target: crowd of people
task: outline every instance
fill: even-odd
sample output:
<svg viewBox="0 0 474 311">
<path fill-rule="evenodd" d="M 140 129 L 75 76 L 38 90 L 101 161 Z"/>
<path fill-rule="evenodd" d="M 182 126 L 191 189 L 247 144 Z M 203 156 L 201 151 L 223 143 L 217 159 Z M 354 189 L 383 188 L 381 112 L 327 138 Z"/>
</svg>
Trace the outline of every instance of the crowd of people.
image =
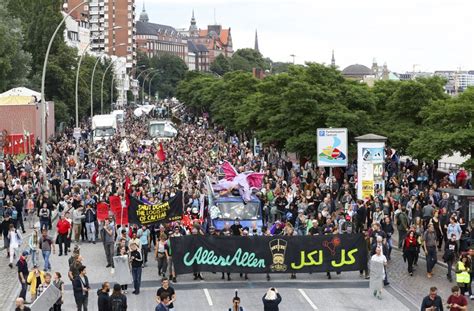
<svg viewBox="0 0 474 311">
<path fill-rule="evenodd" d="M 131 276 L 134 294 L 139 295 L 142 269 L 147 265 L 151 253 L 157 261 L 157 276 L 162 279 L 162 286 L 157 293 L 157 310 L 172 310 L 177 295 L 169 284 L 179 282 L 173 264 L 169 238 L 191 234 L 210 235 L 315 235 L 364 233 L 371 259 L 384 263 L 383 285 L 389 285 L 388 272 L 393 247 L 402 250 L 408 274 L 413 276 L 421 252 L 425 253 L 427 278 L 431 278 L 440 251 L 448 267 L 447 279 L 451 281 L 453 267 L 457 285 L 462 296 L 467 293 L 473 299 L 471 284 L 474 270 L 474 250 L 468 246 L 474 235 L 473 225 L 467 222 L 457 199 L 444 192 L 442 188 L 472 187 L 464 170 L 442 177 L 432 167 L 407 161 L 402 163 L 387 155 L 386 163 L 386 189 L 362 200 L 356 198 L 357 166 L 353 162 L 346 168 L 335 168 L 330 172 L 310 161 L 291 161 L 273 148 L 264 148 L 256 155 L 248 138 L 211 126 L 206 118 L 196 116 L 181 108 L 174 117 L 178 125 L 178 136 L 162 143 L 167 158 L 163 161 L 157 160 L 158 144 L 149 141 L 147 123 L 150 117 L 135 118 L 131 110 L 127 112 L 123 128 L 125 136 L 118 134 L 104 142 L 91 143 L 89 127 L 84 123 L 81 140 L 75 140 L 68 129 L 48 142 L 46 172 L 42 169 L 39 143 L 32 154 L 22 158 L 6 157 L 0 164 L 0 203 L 3 239 L 11 269 L 16 263 L 21 289 L 19 304 L 23 304 L 29 286 L 31 303 L 41 294 L 44 287 L 52 284 L 63 292 L 64 283 L 59 272 L 53 272 L 49 259 L 58 245 L 58 256 L 66 256 L 72 251 L 68 276 L 72 284 L 78 310 L 87 310 L 90 287 L 80 248 L 72 245 L 101 242 L 108 268 L 115 268 L 115 257 L 121 257 L 127 264 Z M 216 183 L 221 177 L 220 166 L 225 159 L 241 171 L 264 172 L 263 187 L 256 193 L 261 202 L 263 225 L 244 228 L 236 218 L 219 231 L 214 227 L 209 205 L 206 179 Z M 112 213 L 103 222 L 97 219 L 97 203 L 109 203 L 110 195 L 119 195 L 124 201 L 130 195 L 152 204 L 167 201 L 179 191 L 184 193 L 186 218 L 191 220 L 144 226 L 136 224 L 119 224 Z M 105 281 L 98 292 L 99 310 L 126 310 L 128 284 L 113 284 L 113 294 L 109 294 L 111 285 Z M 25 225 L 33 230 L 26 247 L 22 243 Z M 60 311 L 63 297 L 51 309 Z M 370 271 L 360 271 L 361 277 L 370 278 Z M 31 257 L 32 271 L 28 269 L 27 257 Z M 203 280 L 202 273 L 196 272 L 194 278 Z M 279 293 L 266 295 L 281 300 Z M 44 265 L 41 270 L 39 263 L 40 252 Z M 373 294 L 381 298 L 379 290 Z M 126 150 L 121 150 L 125 140 Z"/>
</svg>

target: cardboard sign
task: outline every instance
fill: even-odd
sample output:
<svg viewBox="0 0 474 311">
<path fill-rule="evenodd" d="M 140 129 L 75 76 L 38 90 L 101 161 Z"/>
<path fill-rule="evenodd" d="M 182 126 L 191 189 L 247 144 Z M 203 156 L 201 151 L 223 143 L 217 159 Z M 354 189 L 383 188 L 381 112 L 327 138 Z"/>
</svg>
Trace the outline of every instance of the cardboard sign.
<svg viewBox="0 0 474 311">
<path fill-rule="evenodd" d="M 61 296 L 61 293 L 59 289 L 51 283 L 51 285 L 47 287 L 45 291 L 36 299 L 30 307 L 32 311 L 40 311 L 49 310 L 54 304 Z"/>
</svg>

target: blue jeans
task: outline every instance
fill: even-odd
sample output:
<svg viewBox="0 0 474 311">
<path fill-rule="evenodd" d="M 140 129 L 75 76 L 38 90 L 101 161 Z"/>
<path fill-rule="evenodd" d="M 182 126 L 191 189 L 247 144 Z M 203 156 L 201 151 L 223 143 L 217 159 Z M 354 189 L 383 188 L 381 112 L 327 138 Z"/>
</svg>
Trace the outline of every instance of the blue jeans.
<svg viewBox="0 0 474 311">
<path fill-rule="evenodd" d="M 427 267 L 427 272 L 430 273 L 431 273 L 433 269 L 437 262 L 437 253 L 436 246 L 431 246 L 427 247 L 427 253 L 426 257 Z"/>
<path fill-rule="evenodd" d="M 142 272 L 142 268 L 140 267 L 136 268 L 132 268 L 132 273 L 134 289 L 137 292 L 135 293 L 139 293 L 140 289 L 141 277 Z"/>
<path fill-rule="evenodd" d="M 47 220 L 40 220 L 40 230 L 47 229 L 48 231 L 49 227 L 49 221 Z"/>
<path fill-rule="evenodd" d="M 31 256 L 31 260 L 33 265 L 37 264 L 37 252 L 39 251 L 31 249 L 30 250 L 29 255 Z"/>
<path fill-rule="evenodd" d="M 51 270 L 51 265 L 49 261 L 49 258 L 51 254 L 51 251 L 47 251 L 43 250 L 42 253 L 44 260 L 44 270 L 46 271 Z"/>
</svg>

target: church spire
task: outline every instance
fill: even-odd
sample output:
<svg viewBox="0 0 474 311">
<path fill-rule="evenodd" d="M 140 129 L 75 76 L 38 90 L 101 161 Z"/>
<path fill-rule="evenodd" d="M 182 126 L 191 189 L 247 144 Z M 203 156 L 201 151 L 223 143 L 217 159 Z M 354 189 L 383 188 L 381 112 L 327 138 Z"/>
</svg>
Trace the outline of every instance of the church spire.
<svg viewBox="0 0 474 311">
<path fill-rule="evenodd" d="M 142 22 L 148 22 L 149 20 L 148 15 L 145 9 L 145 1 L 143 1 L 143 6 L 142 11 L 140 15 L 139 20 Z"/>
<path fill-rule="evenodd" d="M 334 52 L 334 50 L 332 50 L 331 66 L 331 67 L 335 68 L 336 66 Z"/>
<path fill-rule="evenodd" d="M 198 30 L 194 13 L 194 8 L 192 11 L 192 17 L 190 23 L 189 31 L 189 35 L 192 37 L 197 37 L 198 35 Z"/>
<path fill-rule="evenodd" d="M 257 30 L 255 30 L 255 35 L 254 50 L 257 50 L 255 51 L 260 52 L 259 50 L 258 37 Z"/>
</svg>

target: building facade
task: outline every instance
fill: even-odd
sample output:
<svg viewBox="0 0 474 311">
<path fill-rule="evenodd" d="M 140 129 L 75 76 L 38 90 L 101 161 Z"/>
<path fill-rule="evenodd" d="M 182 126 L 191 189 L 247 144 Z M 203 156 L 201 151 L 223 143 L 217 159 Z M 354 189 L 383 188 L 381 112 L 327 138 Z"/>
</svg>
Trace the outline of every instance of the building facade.
<svg viewBox="0 0 474 311">
<path fill-rule="evenodd" d="M 70 46 L 89 46 L 89 51 L 99 54 L 104 53 L 111 56 L 123 57 L 126 61 L 126 67 L 129 72 L 136 64 L 136 45 L 135 0 L 90 0 L 88 4 L 82 5 L 71 13 L 71 17 L 77 24 L 79 28 L 84 28 L 88 29 L 88 36 L 82 35 L 71 22 L 67 23 L 65 38 Z M 72 9 L 82 2 L 81 0 L 65 0 L 67 7 L 65 11 Z"/>
</svg>

